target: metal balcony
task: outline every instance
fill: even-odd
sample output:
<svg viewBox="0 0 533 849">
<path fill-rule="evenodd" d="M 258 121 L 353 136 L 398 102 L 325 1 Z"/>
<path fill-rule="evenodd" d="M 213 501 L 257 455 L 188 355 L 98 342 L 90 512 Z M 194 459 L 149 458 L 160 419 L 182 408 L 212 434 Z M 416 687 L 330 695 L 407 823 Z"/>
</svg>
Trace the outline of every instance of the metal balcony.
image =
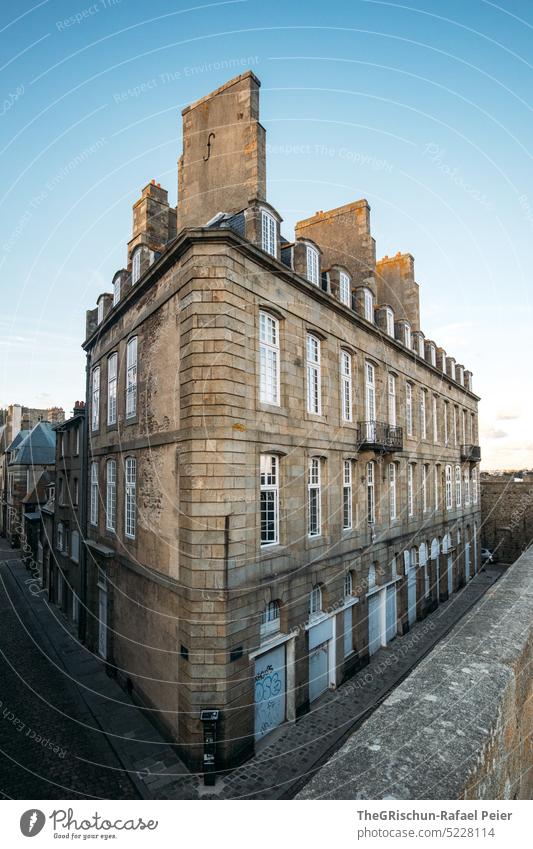
<svg viewBox="0 0 533 849">
<path fill-rule="evenodd" d="M 372 450 L 384 454 L 403 450 L 403 428 L 396 426 L 392 426 L 384 422 L 380 422 L 375 421 L 368 421 L 358 422 L 357 435 L 358 448 Z"/>
<path fill-rule="evenodd" d="M 469 461 L 476 462 L 481 460 L 481 455 L 480 446 L 467 444 L 463 444 L 461 447 L 461 460 L 465 461 Z"/>
</svg>

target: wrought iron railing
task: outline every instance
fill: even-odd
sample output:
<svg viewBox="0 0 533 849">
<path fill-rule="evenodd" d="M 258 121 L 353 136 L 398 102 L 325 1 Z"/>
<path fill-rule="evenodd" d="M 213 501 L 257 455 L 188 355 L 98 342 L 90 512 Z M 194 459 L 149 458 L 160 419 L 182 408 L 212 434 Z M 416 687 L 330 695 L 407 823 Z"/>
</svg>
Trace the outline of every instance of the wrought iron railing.
<svg viewBox="0 0 533 849">
<path fill-rule="evenodd" d="M 480 446 L 476 445 L 467 444 L 463 444 L 461 447 L 461 459 L 465 461 L 480 461 L 481 455 Z"/>
<path fill-rule="evenodd" d="M 403 429 L 398 426 L 393 426 L 387 423 L 372 420 L 368 421 L 358 422 L 357 435 L 357 441 L 360 448 L 367 448 L 386 453 L 403 450 Z"/>
</svg>

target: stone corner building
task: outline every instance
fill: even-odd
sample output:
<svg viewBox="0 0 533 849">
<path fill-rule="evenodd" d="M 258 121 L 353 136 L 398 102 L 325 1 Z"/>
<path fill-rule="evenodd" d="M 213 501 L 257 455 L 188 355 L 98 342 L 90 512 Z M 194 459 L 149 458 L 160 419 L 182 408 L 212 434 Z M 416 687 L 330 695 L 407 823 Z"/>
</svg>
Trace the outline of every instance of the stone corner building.
<svg viewBox="0 0 533 849">
<path fill-rule="evenodd" d="M 194 768 L 202 765 L 202 708 L 219 708 L 217 763 L 225 767 L 249 756 L 261 739 L 284 721 L 294 721 L 310 704 L 366 663 L 373 652 L 428 614 L 478 570 L 479 530 L 477 404 L 471 374 L 422 333 L 413 257 L 406 253 L 377 261 L 366 199 L 299 221 L 293 242 L 283 236 L 280 215 L 266 199 L 265 131 L 259 122 L 259 80 L 249 71 L 184 110 L 177 211 L 168 206 L 167 192 L 152 181 L 133 207 L 133 230 L 125 264 L 87 316 L 88 400 L 88 518 L 89 640 L 179 745 L 182 755 Z"/>
</svg>

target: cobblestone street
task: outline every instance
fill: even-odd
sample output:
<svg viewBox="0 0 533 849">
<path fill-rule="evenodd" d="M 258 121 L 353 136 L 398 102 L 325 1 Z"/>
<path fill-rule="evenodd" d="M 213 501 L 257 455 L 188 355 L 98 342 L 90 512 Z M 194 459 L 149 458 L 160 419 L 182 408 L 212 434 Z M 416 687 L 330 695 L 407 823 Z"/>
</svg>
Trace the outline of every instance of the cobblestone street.
<svg viewBox="0 0 533 849">
<path fill-rule="evenodd" d="M 292 797 L 356 727 L 375 709 L 387 694 L 481 597 L 502 572 L 496 566 L 478 575 L 426 620 L 416 623 L 410 632 L 373 656 L 372 663 L 335 691 L 326 694 L 296 724 L 286 725 L 247 764 L 217 779 L 215 788 L 204 788 L 201 777 L 187 771 L 168 742 L 162 738 L 143 713 L 105 672 L 102 662 L 80 645 L 54 606 L 49 606 L 42 594 L 32 595 L 28 587 L 28 573 L 3 539 L 0 543 L 0 662 L 2 667 L 0 701 L 0 790 L 7 798 L 285 798 Z"/>
</svg>

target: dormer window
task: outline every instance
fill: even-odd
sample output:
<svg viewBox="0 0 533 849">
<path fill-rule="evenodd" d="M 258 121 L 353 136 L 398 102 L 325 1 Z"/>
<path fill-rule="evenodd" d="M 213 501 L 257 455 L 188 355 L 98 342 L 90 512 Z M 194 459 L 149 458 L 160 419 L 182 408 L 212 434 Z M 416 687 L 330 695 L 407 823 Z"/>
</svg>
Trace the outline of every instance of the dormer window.
<svg viewBox="0 0 533 849">
<path fill-rule="evenodd" d="M 404 331 L 405 335 L 404 337 L 405 345 L 407 348 L 411 348 L 412 344 L 411 335 L 411 329 L 409 324 L 405 322 L 404 327 Z"/>
<path fill-rule="evenodd" d="M 136 284 L 140 278 L 141 270 L 141 249 L 138 249 L 134 254 L 132 260 L 132 285 Z"/>
<path fill-rule="evenodd" d="M 101 324 L 103 320 L 103 312 L 104 306 L 103 299 L 100 299 L 97 305 L 97 320 L 98 324 Z"/>
<path fill-rule="evenodd" d="M 431 344 L 428 349 L 429 355 L 429 360 L 430 364 L 434 367 L 436 367 L 436 350 L 435 345 Z"/>
<path fill-rule="evenodd" d="M 386 331 L 390 337 L 394 338 L 394 315 L 393 310 L 388 306 L 385 311 Z"/>
<path fill-rule="evenodd" d="M 313 247 L 308 245 L 306 249 L 306 256 L 307 278 L 310 282 L 317 286 L 319 285 L 319 255 L 317 250 Z"/>
<path fill-rule="evenodd" d="M 272 256 L 277 257 L 276 219 L 271 214 L 264 210 L 261 210 L 261 221 L 262 249 L 264 251 Z"/>
<path fill-rule="evenodd" d="M 339 281 L 339 299 L 345 306 L 350 306 L 350 279 L 348 275 L 344 272 L 340 272 Z"/>
<path fill-rule="evenodd" d="M 372 293 L 369 289 L 364 289 L 364 316 L 366 320 L 372 323 L 374 322 L 374 297 Z"/>
<path fill-rule="evenodd" d="M 464 385 L 464 371 L 462 366 L 458 366 L 456 370 L 456 378 L 458 383 L 462 386 Z"/>
<path fill-rule="evenodd" d="M 113 306 L 115 306 L 119 303 L 121 295 L 121 277 L 119 276 L 114 280 L 113 291 Z"/>
</svg>

